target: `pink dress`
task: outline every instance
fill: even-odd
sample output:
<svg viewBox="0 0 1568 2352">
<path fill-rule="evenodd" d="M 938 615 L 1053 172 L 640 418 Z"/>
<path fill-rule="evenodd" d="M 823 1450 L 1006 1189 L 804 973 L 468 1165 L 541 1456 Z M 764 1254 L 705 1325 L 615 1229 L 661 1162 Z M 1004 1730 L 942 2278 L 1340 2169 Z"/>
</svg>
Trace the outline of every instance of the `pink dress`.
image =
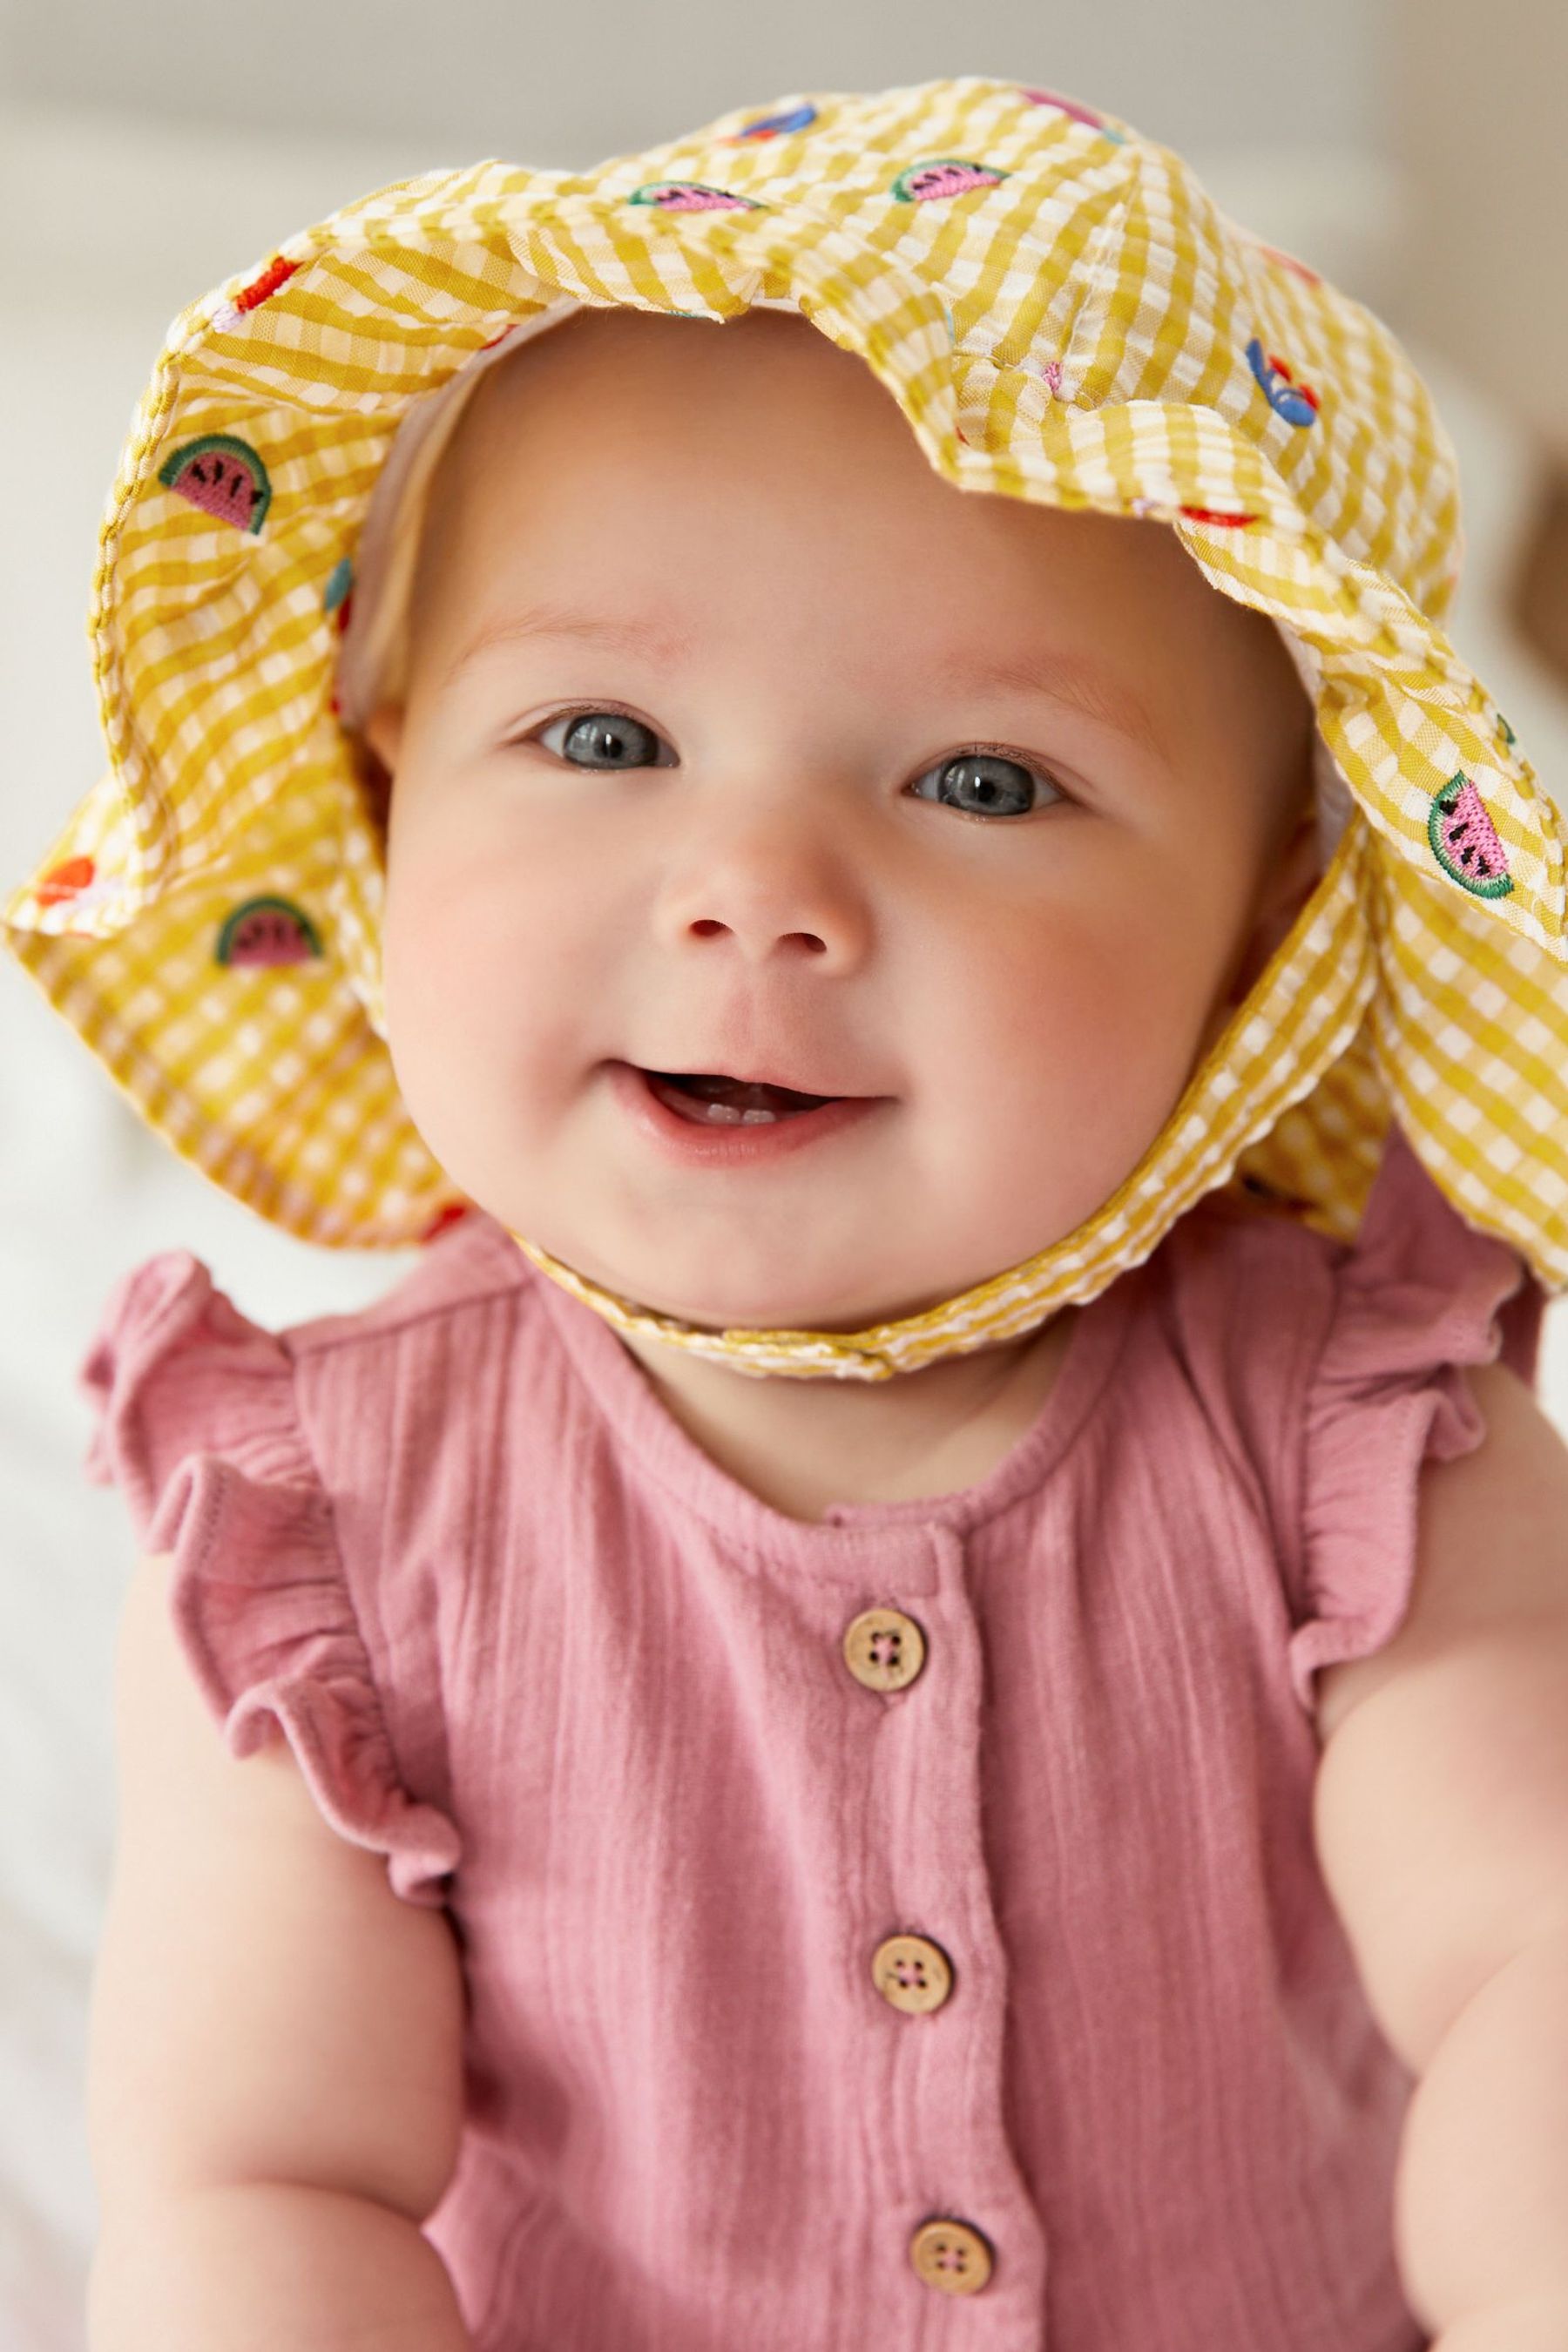
<svg viewBox="0 0 1568 2352">
<path fill-rule="evenodd" d="M 451 1910 L 467 1967 L 466 2126 L 457 2174 L 427 2227 L 480 2352 L 1409 2352 L 1427 2340 L 1402 2297 L 1392 2250 L 1392 2179 L 1411 2081 L 1373 2021 L 1310 1845 L 1313 1669 L 1381 1646 L 1400 1623 L 1413 1575 L 1416 1465 L 1475 1446 L 1484 1428 L 1457 1366 L 1503 1358 L 1533 1382 L 1542 1294 L 1510 1249 L 1466 1227 L 1394 1135 L 1355 1249 L 1212 1196 L 1079 1315 L 1055 1388 L 1007 1455 L 964 1492 L 790 1519 L 742 1487 L 681 1431 L 608 1324 L 537 1273 L 495 1222 L 470 1213 L 378 1305 L 271 1334 L 240 1315 L 189 1253 L 156 1255 L 119 1285 L 82 1375 L 102 1414 L 89 1466 L 122 1487 L 142 1546 L 177 1554 L 172 1605 L 189 1666 L 237 1758 L 279 1719 L 323 1816 L 342 1837 L 383 1854 L 399 1897 Z"/>
</svg>

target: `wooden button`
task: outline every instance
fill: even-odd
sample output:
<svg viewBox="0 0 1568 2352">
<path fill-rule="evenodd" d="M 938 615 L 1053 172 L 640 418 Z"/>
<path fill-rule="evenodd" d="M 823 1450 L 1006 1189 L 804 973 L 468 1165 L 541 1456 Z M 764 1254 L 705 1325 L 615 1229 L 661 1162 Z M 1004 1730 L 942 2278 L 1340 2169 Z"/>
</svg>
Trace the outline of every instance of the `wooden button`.
<svg viewBox="0 0 1568 2352">
<path fill-rule="evenodd" d="M 966 2294 L 977 2292 L 986 2284 L 992 2271 L 992 2252 L 986 2241 L 977 2231 L 961 2221 L 943 2220 L 925 2222 L 910 2240 L 910 2253 L 912 2265 L 923 2282 L 948 2294 Z"/>
<path fill-rule="evenodd" d="M 896 1691 L 910 1684 L 921 1671 L 925 1656 L 924 1634 L 913 1620 L 896 1609 L 882 1607 L 868 1610 L 852 1621 L 843 1636 L 843 1653 L 850 1672 L 864 1686 L 879 1691 Z"/>
<path fill-rule="evenodd" d="M 910 2013 L 926 2013 L 942 2006 L 952 1991 L 952 1972 L 946 1956 L 938 1945 L 917 1935 L 899 1934 L 886 1938 L 873 1956 L 872 1973 L 877 1989 L 893 2007 Z"/>
</svg>

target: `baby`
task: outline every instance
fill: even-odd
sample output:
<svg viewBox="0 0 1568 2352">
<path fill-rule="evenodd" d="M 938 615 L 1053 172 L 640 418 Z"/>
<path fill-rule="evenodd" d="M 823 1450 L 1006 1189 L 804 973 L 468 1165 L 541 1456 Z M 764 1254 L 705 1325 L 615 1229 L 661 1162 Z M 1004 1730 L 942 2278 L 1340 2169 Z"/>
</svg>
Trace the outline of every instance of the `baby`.
<svg viewBox="0 0 1568 2352">
<path fill-rule="evenodd" d="M 121 1833 L 93 2001 L 89 2126 L 104 2218 L 89 2289 L 90 2352 L 718 2352 L 986 2345 L 995 2352 L 1544 2352 L 1567 2341 L 1568 1454 L 1531 1398 L 1543 1298 L 1568 1283 L 1563 860 L 1552 809 L 1434 619 L 1452 590 L 1453 498 L 1423 392 L 1378 322 L 1222 220 L 1173 155 L 1054 92 L 977 79 L 784 103 L 582 176 L 479 165 L 353 205 L 176 328 L 121 471 L 98 613 L 113 773 L 8 913 L 14 948 L 175 1146 L 288 1229 L 332 1244 L 429 1239 L 419 1265 L 373 1308 L 270 1332 L 176 1251 L 127 1274 L 85 1362 L 96 1475 L 123 1485 L 141 1538 L 117 1662 Z"/>
<path fill-rule="evenodd" d="M 694 1323 L 847 1329 L 921 1311 L 1074 1229 L 1126 1179 L 1319 873 L 1310 776 L 1310 709 L 1276 628 L 1212 591 L 1163 525 L 963 495 L 934 473 L 876 378 L 800 318 L 757 309 L 721 331 L 632 312 L 585 313 L 511 355 L 479 384 L 444 453 L 411 601 L 411 676 L 365 729 L 392 778 L 384 953 L 389 1042 L 405 1100 L 443 1166 L 491 1214 L 610 1288 Z M 881 1384 L 738 1381 L 730 1369 L 626 1335 L 675 1417 L 740 1480 L 795 1517 L 817 1519 L 827 1501 L 931 1496 L 979 1477 L 1037 1416 L 1077 1310 L 1066 1307 L 1032 1333 Z M 659 1084 L 672 1073 L 762 1083 L 748 1126 L 724 1092 Z"/>
</svg>

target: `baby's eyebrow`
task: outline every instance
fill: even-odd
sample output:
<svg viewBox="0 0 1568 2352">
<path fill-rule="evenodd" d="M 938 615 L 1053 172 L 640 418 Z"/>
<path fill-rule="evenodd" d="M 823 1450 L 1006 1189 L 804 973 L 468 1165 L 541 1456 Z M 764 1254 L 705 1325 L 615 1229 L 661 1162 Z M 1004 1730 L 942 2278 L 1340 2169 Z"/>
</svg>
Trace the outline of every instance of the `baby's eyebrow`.
<svg viewBox="0 0 1568 2352">
<path fill-rule="evenodd" d="M 972 660 L 963 657 L 937 666 L 932 673 L 942 687 L 953 690 L 977 689 L 1054 700 L 1137 744 L 1163 761 L 1167 749 L 1146 704 L 1131 685 L 1079 656 L 1061 650 L 1036 649 L 1005 658 L 989 655 Z"/>
<path fill-rule="evenodd" d="M 637 655 L 653 664 L 677 667 L 690 658 L 696 650 L 692 636 L 648 620 L 615 621 L 605 616 L 577 613 L 563 607 L 547 605 L 530 608 L 488 624 L 462 647 L 437 679 L 443 690 L 479 658 L 499 646 L 533 637 L 573 637 L 605 646 L 607 649 Z"/>
<path fill-rule="evenodd" d="M 1038 647 L 1000 656 L 994 652 L 955 656 L 925 667 L 923 674 L 943 690 L 994 692 L 1052 700 L 1121 735 L 1163 759 L 1166 751 L 1148 708 L 1131 686 L 1078 655 Z M 677 668 L 692 661 L 699 648 L 692 635 L 647 618 L 618 619 L 542 604 L 489 622 L 465 644 L 438 678 L 438 690 L 447 690 L 468 667 L 495 647 L 526 639 L 556 637 L 575 639 L 638 656 L 652 666 Z"/>
</svg>

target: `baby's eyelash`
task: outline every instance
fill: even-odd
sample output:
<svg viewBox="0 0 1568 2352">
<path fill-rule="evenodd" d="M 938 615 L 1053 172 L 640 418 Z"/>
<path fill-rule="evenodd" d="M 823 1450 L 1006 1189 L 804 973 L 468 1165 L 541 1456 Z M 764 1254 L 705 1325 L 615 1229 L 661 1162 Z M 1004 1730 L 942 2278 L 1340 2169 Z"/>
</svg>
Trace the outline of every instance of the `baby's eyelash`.
<svg viewBox="0 0 1568 2352">
<path fill-rule="evenodd" d="M 968 757 L 991 757 L 1005 761 L 1045 785 L 1061 800 L 1070 802 L 1073 797 L 1050 771 L 1016 747 L 974 741 L 953 749 L 931 762 L 914 781 L 919 782 Z M 626 707 L 602 700 L 554 712 L 513 741 L 513 748 L 535 742 L 567 765 L 563 754 L 541 742 L 543 734 L 564 724 L 567 728 L 584 717 L 624 718 L 643 730 L 658 743 L 669 748 L 656 728 Z M 955 809 L 953 813 L 972 822 L 986 823 L 992 820 L 978 812 Z M 612 768 L 596 771 L 601 773 L 617 772 Z M 1040 814 L 1039 808 L 1023 814 Z M 671 761 L 655 763 L 668 766 Z"/>
</svg>

